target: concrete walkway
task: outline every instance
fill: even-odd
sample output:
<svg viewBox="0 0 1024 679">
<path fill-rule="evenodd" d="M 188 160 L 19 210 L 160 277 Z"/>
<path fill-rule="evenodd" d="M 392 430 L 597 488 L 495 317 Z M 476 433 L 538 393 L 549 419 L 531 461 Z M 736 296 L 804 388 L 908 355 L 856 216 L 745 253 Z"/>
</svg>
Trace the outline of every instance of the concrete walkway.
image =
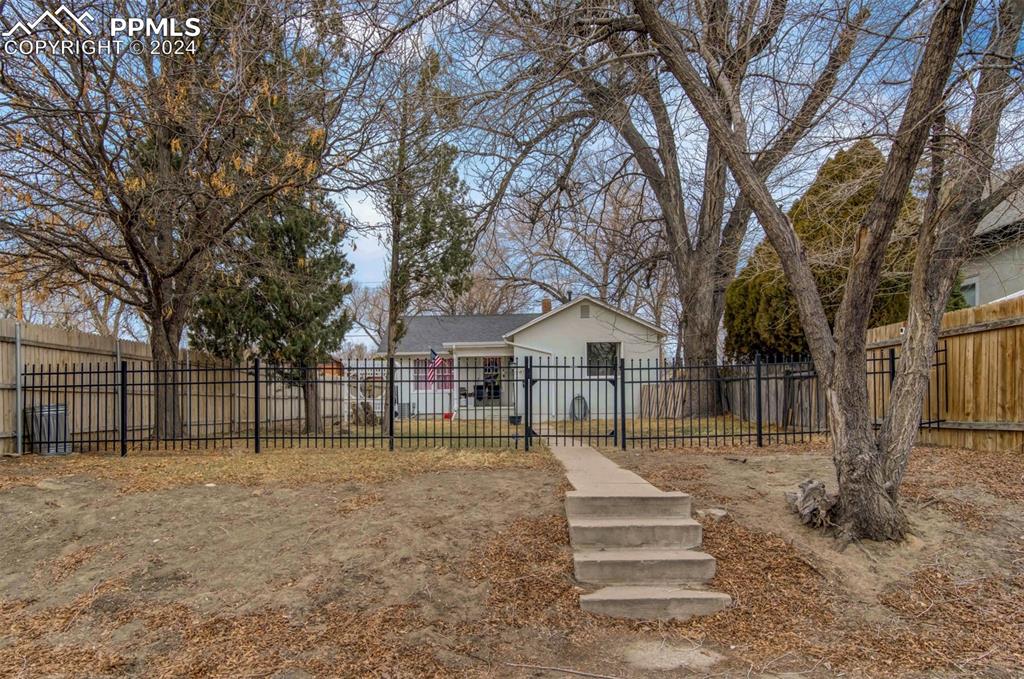
<svg viewBox="0 0 1024 679">
<path fill-rule="evenodd" d="M 552 452 L 565 468 L 568 480 L 574 489 L 566 494 L 566 508 L 577 581 L 603 587 L 580 597 L 583 610 L 619 617 L 647 619 L 682 619 L 718 611 L 731 604 L 730 596 L 701 588 L 715 573 L 715 559 L 699 550 L 702 540 L 702 526 L 691 518 L 690 496 L 685 493 L 660 491 L 637 474 L 621 468 L 589 445 L 549 445 Z"/>
</svg>

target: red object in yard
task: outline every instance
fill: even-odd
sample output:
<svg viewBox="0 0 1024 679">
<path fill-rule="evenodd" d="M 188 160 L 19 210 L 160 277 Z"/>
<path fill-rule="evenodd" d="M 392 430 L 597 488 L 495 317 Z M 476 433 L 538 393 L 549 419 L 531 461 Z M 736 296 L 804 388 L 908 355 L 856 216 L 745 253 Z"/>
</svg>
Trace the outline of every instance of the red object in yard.
<svg viewBox="0 0 1024 679">
<path fill-rule="evenodd" d="M 443 419 L 447 420 L 451 420 L 453 417 L 453 413 L 451 412 L 447 412 L 443 413 Z"/>
</svg>

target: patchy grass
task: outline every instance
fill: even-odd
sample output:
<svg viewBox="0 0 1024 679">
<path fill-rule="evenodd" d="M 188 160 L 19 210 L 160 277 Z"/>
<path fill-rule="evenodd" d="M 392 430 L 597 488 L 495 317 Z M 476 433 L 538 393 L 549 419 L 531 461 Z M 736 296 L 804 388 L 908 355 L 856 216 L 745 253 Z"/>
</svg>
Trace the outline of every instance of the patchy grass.
<svg viewBox="0 0 1024 679">
<path fill-rule="evenodd" d="M 731 413 L 714 417 L 700 416 L 681 418 L 626 417 L 626 430 L 632 447 L 714 447 L 719 450 L 723 446 L 750 446 L 755 444 L 757 439 L 757 425 Z M 589 418 L 581 421 L 564 420 L 548 422 L 544 425 L 564 436 L 575 436 L 583 438 L 603 436 L 618 429 L 621 425 L 610 418 Z M 810 440 L 819 446 L 824 437 L 820 434 L 801 433 L 798 427 L 791 429 L 765 424 L 761 430 L 766 442 L 785 445 Z"/>
<path fill-rule="evenodd" d="M 299 448 L 270 450 L 259 454 L 242 450 L 136 452 L 123 458 L 110 454 L 77 454 L 66 457 L 25 456 L 0 460 L 0 488 L 37 483 L 48 478 L 83 475 L 116 481 L 122 492 L 143 492 L 185 485 L 214 483 L 253 486 L 272 484 L 294 487 L 315 483 L 365 482 L 382 483 L 401 477 L 424 473 L 455 470 L 532 469 L 550 468 L 555 464 L 545 449 L 539 447 L 529 452 L 495 449 L 428 449 L 406 450 Z"/>
<path fill-rule="evenodd" d="M 96 640 L 52 646 L 42 641 L 55 631 L 69 631 L 78 623 L 98 624 L 108 629 L 127 627 L 145 641 L 167 640 L 146 666 L 145 677 L 237 677 L 270 676 L 299 669 L 314 676 L 336 676 L 340 667 L 350 676 L 401 676 L 446 677 L 458 675 L 439 661 L 434 643 L 410 644 L 404 639 L 426 624 L 413 605 L 393 605 L 366 612 L 346 610 L 342 601 L 320 606 L 299 619 L 283 610 L 269 610 L 239 615 L 200 615 L 183 605 L 144 605 L 116 595 L 125 593 L 122 581 L 106 582 L 68 606 L 33 614 L 23 603 L 0 605 L 0 624 L 8 633 L 8 643 L 0 648 L 0 675 L 75 676 L 121 675 L 139 670 L 130 654 L 108 652 Z"/>
<path fill-rule="evenodd" d="M 716 504 L 730 513 L 721 521 L 704 520 L 704 548 L 717 559 L 717 574 L 709 587 L 731 594 L 734 606 L 716 615 L 680 622 L 614 620 L 585 613 L 578 606 L 579 595 L 561 502 L 565 484 L 546 452 L 475 451 L 276 450 L 260 456 L 241 452 L 147 454 L 121 459 L 87 454 L 61 459 L 26 458 L 0 463 L 8 521 L 0 530 L 7 570 L 0 607 L 0 675 L 195 677 L 318 676 L 548 676 L 535 667 L 560 667 L 594 675 L 648 677 L 652 671 L 626 662 L 623 651 L 639 641 L 677 649 L 700 645 L 725 657 L 708 674 L 722 676 L 798 674 L 802 676 L 1015 676 L 1024 662 L 1024 518 L 1014 479 L 1024 465 L 1014 457 L 918 448 L 907 477 L 907 504 L 916 537 L 906 544 L 852 544 L 841 552 L 833 539 L 799 525 L 787 510 L 781 494 L 806 477 L 827 478 L 832 468 L 826 448 L 797 448 L 616 452 L 615 459 L 663 488 L 691 492 L 697 509 Z M 971 503 L 987 517 L 973 530 L 970 518 L 930 498 Z M 95 478 L 115 480 L 124 492 L 116 493 Z"/>
</svg>

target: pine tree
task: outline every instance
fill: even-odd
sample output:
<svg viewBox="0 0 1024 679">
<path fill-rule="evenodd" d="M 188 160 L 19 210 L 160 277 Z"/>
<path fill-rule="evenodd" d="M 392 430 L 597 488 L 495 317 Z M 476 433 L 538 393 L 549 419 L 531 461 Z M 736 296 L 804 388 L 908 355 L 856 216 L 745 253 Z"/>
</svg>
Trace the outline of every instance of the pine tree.
<svg viewBox="0 0 1024 679">
<path fill-rule="evenodd" d="M 847 276 L 847 264 L 856 242 L 858 225 L 875 193 L 886 159 L 870 141 L 860 141 L 826 161 L 805 194 L 791 207 L 789 217 L 806 250 L 829 322 L 833 322 Z M 727 333 L 725 352 L 734 358 L 748 358 L 757 353 L 765 355 L 806 354 L 807 346 L 797 312 L 797 305 L 776 254 L 767 242 L 762 242 L 755 249 L 747 264 L 726 291 L 724 322 Z M 871 312 L 871 325 L 879 325 L 906 319 L 916 235 L 920 218 L 918 201 L 911 196 L 905 202 L 898 226 L 887 251 L 885 269 Z M 954 295 L 950 303 L 952 309 L 964 306 L 962 295 Z"/>
<path fill-rule="evenodd" d="M 352 321 L 342 307 L 352 287 L 347 279 L 353 269 L 343 253 L 345 230 L 341 214 L 327 199 L 319 197 L 302 204 L 291 202 L 275 204 L 271 210 L 251 220 L 238 236 L 245 241 L 237 245 L 248 254 L 244 262 L 219 270 L 200 298 L 190 333 L 191 345 L 232 361 L 256 355 L 276 369 L 279 378 L 302 387 L 306 412 L 306 432 L 317 433 L 322 430 L 316 382 L 316 366 L 341 346 Z"/>
<path fill-rule="evenodd" d="M 391 116 L 393 141 L 379 159 L 384 178 L 372 191 L 377 204 L 388 220 L 381 236 L 388 248 L 388 302 L 385 353 L 391 357 L 405 330 L 400 318 L 419 301 L 443 295 L 459 296 L 468 285 L 476 234 L 473 223 L 466 210 L 467 190 L 456 169 L 457 149 L 443 141 L 445 133 L 456 122 L 457 110 L 454 98 L 440 86 L 441 64 L 438 55 L 432 51 L 418 65 L 417 74 L 402 90 Z"/>
</svg>

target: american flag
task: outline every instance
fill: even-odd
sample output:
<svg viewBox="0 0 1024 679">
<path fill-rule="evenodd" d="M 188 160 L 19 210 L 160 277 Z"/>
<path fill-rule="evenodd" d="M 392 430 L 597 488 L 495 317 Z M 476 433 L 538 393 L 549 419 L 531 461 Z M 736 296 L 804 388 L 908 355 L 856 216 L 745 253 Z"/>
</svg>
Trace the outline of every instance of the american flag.
<svg viewBox="0 0 1024 679">
<path fill-rule="evenodd" d="M 435 383 L 437 368 L 443 364 L 443 358 L 432 349 L 431 350 L 431 359 L 427 371 L 427 383 L 431 384 Z"/>
</svg>

